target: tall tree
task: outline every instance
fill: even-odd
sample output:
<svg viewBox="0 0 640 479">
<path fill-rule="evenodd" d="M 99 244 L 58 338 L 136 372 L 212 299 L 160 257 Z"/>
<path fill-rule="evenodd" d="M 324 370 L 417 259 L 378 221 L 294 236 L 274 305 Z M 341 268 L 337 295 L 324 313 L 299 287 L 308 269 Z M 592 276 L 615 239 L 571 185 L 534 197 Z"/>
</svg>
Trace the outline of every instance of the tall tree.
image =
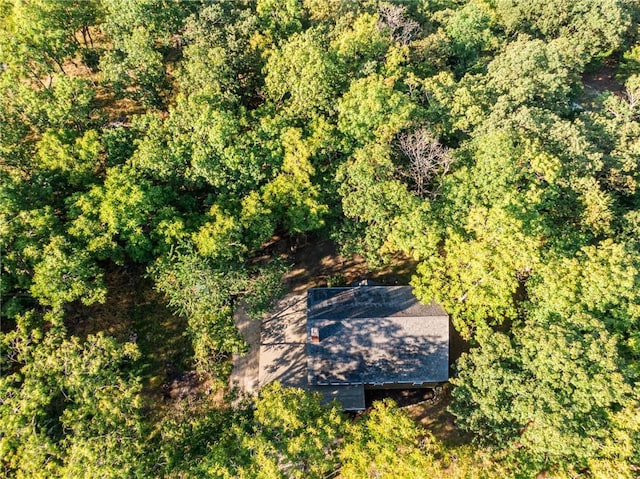
<svg viewBox="0 0 640 479">
<path fill-rule="evenodd" d="M 62 326 L 48 327 L 43 321 L 59 323 L 59 318 L 41 317 L 36 313 L 30 312 L 18 318 L 18 328 L 2 336 L 2 345 L 9 361 L 3 363 L 3 370 L 9 372 L 0 378 L 2 431 L 0 442 L 2 471 L 10 477 L 131 477 L 141 470 L 141 465 L 137 458 L 141 450 L 143 436 L 140 413 L 139 382 L 132 374 L 134 362 L 139 356 L 136 346 L 131 343 L 120 345 L 102 334 L 90 336 L 83 342 L 75 338 L 66 339 Z"/>
</svg>

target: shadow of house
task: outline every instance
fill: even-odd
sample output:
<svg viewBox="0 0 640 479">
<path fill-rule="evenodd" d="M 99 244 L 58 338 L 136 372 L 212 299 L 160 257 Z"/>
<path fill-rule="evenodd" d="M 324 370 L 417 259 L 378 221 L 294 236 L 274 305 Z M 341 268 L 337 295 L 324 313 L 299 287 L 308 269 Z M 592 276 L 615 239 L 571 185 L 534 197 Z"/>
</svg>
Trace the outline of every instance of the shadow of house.
<svg viewBox="0 0 640 479">
<path fill-rule="evenodd" d="M 306 379 L 306 353 L 305 349 L 306 339 L 305 317 L 306 305 L 306 295 L 300 295 L 287 298 L 283 305 L 281 302 L 276 314 L 265 319 L 262 324 L 260 347 L 259 384 L 261 386 L 277 380 L 285 386 L 294 387 L 309 388 Z"/>
</svg>

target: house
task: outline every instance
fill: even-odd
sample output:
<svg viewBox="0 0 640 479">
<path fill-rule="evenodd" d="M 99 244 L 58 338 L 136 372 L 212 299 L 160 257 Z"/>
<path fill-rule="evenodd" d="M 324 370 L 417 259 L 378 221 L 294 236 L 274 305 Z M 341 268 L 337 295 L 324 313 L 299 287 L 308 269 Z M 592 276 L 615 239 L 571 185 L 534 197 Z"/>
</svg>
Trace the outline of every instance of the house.
<svg viewBox="0 0 640 479">
<path fill-rule="evenodd" d="M 359 410 L 365 407 L 365 390 L 375 388 L 407 388 L 430 387 L 447 381 L 449 376 L 449 319 L 447 313 L 437 304 L 424 305 L 418 302 L 409 286 L 360 286 L 340 288 L 311 288 L 306 294 L 287 296 L 279 301 L 272 315 L 264 318 L 257 332 L 244 331 L 254 323 L 247 318 L 239 323 L 239 327 L 248 342 L 254 345 L 245 358 L 237 356 L 231 382 L 245 392 L 254 393 L 267 384 L 277 380 L 286 387 L 297 387 L 322 393 L 326 402 L 337 398 L 346 410 Z"/>
<path fill-rule="evenodd" d="M 421 303 L 413 296 L 411 286 L 356 286 L 341 288 L 315 288 L 308 290 L 306 323 L 307 335 L 306 351 L 308 388 L 322 393 L 326 399 L 337 398 L 346 410 L 364 409 L 364 390 L 371 388 L 405 388 L 430 387 L 449 380 L 449 317 L 441 307 L 434 303 L 427 305 Z"/>
</svg>

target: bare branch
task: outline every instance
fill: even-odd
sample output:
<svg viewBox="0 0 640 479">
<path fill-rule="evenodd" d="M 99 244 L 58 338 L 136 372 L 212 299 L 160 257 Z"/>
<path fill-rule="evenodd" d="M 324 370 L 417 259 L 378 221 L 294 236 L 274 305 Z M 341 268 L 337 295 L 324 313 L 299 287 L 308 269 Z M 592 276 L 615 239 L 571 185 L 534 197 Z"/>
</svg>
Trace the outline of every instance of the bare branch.
<svg viewBox="0 0 640 479">
<path fill-rule="evenodd" d="M 632 111 L 637 107 L 640 102 L 640 89 L 636 89 L 627 87 L 625 92 L 625 96 Z"/>
<path fill-rule="evenodd" d="M 435 199 L 442 185 L 441 180 L 449 171 L 453 161 L 448 151 L 432 134 L 427 128 L 421 128 L 411 132 L 402 134 L 399 138 L 399 148 L 409 160 L 407 167 L 403 174 L 413 181 L 416 194 L 422 197 L 429 196 Z"/>
<path fill-rule="evenodd" d="M 407 45 L 413 38 L 419 30 L 419 23 L 412 19 L 406 16 L 406 6 L 398 5 L 387 3 L 381 3 L 378 8 L 379 18 L 377 26 L 379 30 L 383 30 L 388 29 L 393 39 L 403 45 Z"/>
</svg>

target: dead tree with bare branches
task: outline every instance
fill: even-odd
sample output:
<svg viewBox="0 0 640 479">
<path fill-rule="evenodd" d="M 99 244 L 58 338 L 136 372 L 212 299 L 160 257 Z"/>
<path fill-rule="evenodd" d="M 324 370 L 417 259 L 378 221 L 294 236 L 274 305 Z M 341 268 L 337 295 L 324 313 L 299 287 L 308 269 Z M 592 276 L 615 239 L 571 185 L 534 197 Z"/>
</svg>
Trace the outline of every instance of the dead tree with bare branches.
<svg viewBox="0 0 640 479">
<path fill-rule="evenodd" d="M 377 26 L 379 30 L 388 30 L 394 40 L 398 42 L 402 45 L 407 45 L 415 36 L 421 27 L 418 22 L 410 18 L 406 14 L 406 6 L 387 3 L 381 3 L 378 8 L 379 18 Z"/>
<path fill-rule="evenodd" d="M 401 173 L 412 180 L 416 194 L 422 197 L 436 198 L 442 184 L 442 179 L 450 170 L 453 161 L 447 147 L 443 146 L 427 128 L 419 128 L 419 129 L 401 134 L 398 139 L 399 147 L 408 160 L 408 164 L 401 169 Z"/>
</svg>

